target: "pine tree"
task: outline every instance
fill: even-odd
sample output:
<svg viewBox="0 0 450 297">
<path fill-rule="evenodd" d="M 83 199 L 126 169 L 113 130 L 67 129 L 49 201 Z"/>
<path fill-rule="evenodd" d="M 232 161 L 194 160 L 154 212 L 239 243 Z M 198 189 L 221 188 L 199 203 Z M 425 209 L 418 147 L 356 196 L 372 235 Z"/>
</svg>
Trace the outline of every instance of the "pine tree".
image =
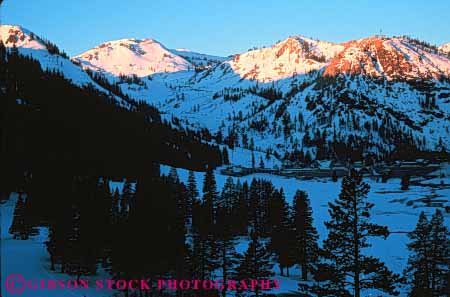
<svg viewBox="0 0 450 297">
<path fill-rule="evenodd" d="M 67 244 L 65 252 L 63 255 L 63 269 L 65 273 L 67 273 L 80 276 L 83 273 L 81 248 L 82 248 L 81 235 L 82 235 L 81 224 L 81 214 L 79 208 L 75 206 L 72 206 L 71 227 L 69 231 L 66 235 Z"/>
<path fill-rule="evenodd" d="M 444 296 L 450 292 L 444 292 L 446 285 L 448 274 L 450 271 L 450 233 L 445 224 L 442 212 L 437 208 L 433 215 L 430 223 L 431 225 L 430 237 L 431 243 L 431 254 L 432 258 L 431 269 L 431 287 L 435 295 L 440 296 Z"/>
<path fill-rule="evenodd" d="M 118 222 L 120 213 L 119 207 L 120 199 L 120 194 L 118 189 L 117 187 L 114 191 L 114 193 L 111 200 L 110 213 L 110 221 L 112 225 L 116 224 Z"/>
<path fill-rule="evenodd" d="M 404 175 L 403 177 L 402 175 L 401 184 L 401 190 L 405 191 L 409 189 L 410 181 L 410 176 L 408 175 Z"/>
<path fill-rule="evenodd" d="M 223 187 L 219 203 L 221 208 L 225 210 L 228 215 L 231 215 L 232 208 L 235 200 L 237 196 L 236 187 L 235 185 L 232 177 L 228 177 Z"/>
<path fill-rule="evenodd" d="M 333 169 L 332 174 L 332 180 L 333 182 L 337 182 L 338 180 L 337 174 L 335 169 L 334 171 Z"/>
<path fill-rule="evenodd" d="M 324 256 L 330 269 L 335 272 L 332 276 L 330 290 L 342 291 L 344 287 L 348 294 L 348 290 L 352 290 L 354 297 L 360 297 L 362 289 L 374 288 L 390 294 L 396 295 L 395 286 L 398 276 L 394 274 L 377 258 L 363 254 L 362 250 L 371 246 L 368 242 L 368 237 L 387 237 L 389 233 L 387 227 L 374 224 L 370 222 L 370 211 L 374 205 L 366 201 L 370 187 L 367 183 L 363 182 L 362 177 L 356 170 L 352 170 L 342 181 L 341 193 L 334 203 L 329 203 L 329 212 L 332 219 L 325 223 L 329 233 L 327 238 L 324 242 Z M 348 281 L 349 287 L 345 285 Z"/>
<path fill-rule="evenodd" d="M 193 201 L 199 197 L 199 193 L 197 189 L 197 184 L 194 173 L 192 170 L 190 170 L 188 176 L 188 192 L 192 201 Z"/>
<path fill-rule="evenodd" d="M 306 192 L 298 190 L 294 196 L 293 209 L 293 215 L 295 238 L 296 243 L 295 247 L 296 253 L 297 263 L 301 265 L 302 279 L 306 281 L 307 279 L 308 272 L 313 272 L 318 260 L 318 256 L 319 248 L 317 243 L 319 236 L 317 231 L 313 224 L 312 210 L 308 196 Z"/>
<path fill-rule="evenodd" d="M 256 167 L 255 163 L 256 164 L 254 152 L 252 150 L 251 157 L 251 168 L 253 169 L 257 168 Z"/>
<path fill-rule="evenodd" d="M 255 143 L 253 137 L 250 139 L 249 149 L 253 151 L 255 148 Z"/>
<path fill-rule="evenodd" d="M 260 169 L 264 169 L 265 167 L 264 162 L 262 157 L 260 157 L 259 166 Z"/>
<path fill-rule="evenodd" d="M 243 257 L 237 270 L 237 278 L 241 280 L 256 279 L 266 279 L 272 276 L 273 274 L 272 270 L 273 266 L 271 263 L 271 254 L 267 248 L 261 243 L 261 240 L 257 234 L 254 231 L 251 235 L 251 241 L 248 248 Z M 255 296 L 261 296 L 260 289 L 257 285 L 255 292 Z"/>
<path fill-rule="evenodd" d="M 283 130 L 284 138 L 287 139 L 290 134 L 291 128 L 291 123 L 290 116 L 288 112 L 286 112 L 283 116 L 282 122 L 283 124 Z"/>
<path fill-rule="evenodd" d="M 124 184 L 121 197 L 120 204 L 120 214 L 122 218 L 126 218 L 129 214 L 130 209 L 134 199 L 134 191 L 131 182 L 127 179 Z"/>
<path fill-rule="evenodd" d="M 235 233 L 239 235 L 248 235 L 249 213 L 249 209 L 248 200 L 249 190 L 247 181 L 241 185 L 238 180 L 237 187 L 237 194 L 238 196 L 232 211 L 233 213 L 233 222 Z"/>
<path fill-rule="evenodd" d="M 199 197 L 199 193 L 197 189 L 197 184 L 194 173 L 192 170 L 190 170 L 188 176 L 187 195 L 187 199 L 186 204 L 187 202 L 187 208 L 186 212 L 188 220 L 192 223 L 192 212 L 194 201 L 197 201 Z"/>
<path fill-rule="evenodd" d="M 246 133 L 244 131 L 242 134 L 242 144 L 243 148 L 248 149 L 248 138 Z"/>
<path fill-rule="evenodd" d="M 253 232 L 256 231 L 261 232 L 263 223 L 262 218 L 261 212 L 262 214 L 261 199 L 262 194 L 261 187 L 261 181 L 253 178 L 249 190 L 249 205 L 248 209 L 249 213 L 248 218 L 250 227 Z"/>
<path fill-rule="evenodd" d="M 306 165 L 310 165 L 313 159 L 312 158 L 310 151 L 308 150 L 305 155 L 304 162 Z"/>
<path fill-rule="evenodd" d="M 430 236 L 431 230 L 429 222 L 424 212 L 421 212 L 418 222 L 414 231 L 410 232 L 408 236 L 411 241 L 407 246 L 412 253 L 408 260 L 408 266 L 405 272 L 413 287 L 410 293 L 410 297 L 427 296 L 432 296 L 430 287 L 431 279 L 430 281 L 431 265 L 431 255 Z"/>
<path fill-rule="evenodd" d="M 279 193 L 278 191 L 269 199 L 269 226 L 271 241 L 269 247 L 275 254 L 280 268 L 280 274 L 284 276 L 284 267 L 287 271 L 287 276 L 289 276 L 289 267 L 294 266 L 293 245 L 294 242 L 293 237 L 293 231 L 289 206 L 286 201 L 282 188 Z"/>
<path fill-rule="evenodd" d="M 237 239 L 233 231 L 233 218 L 229 210 L 228 211 L 225 205 L 219 207 L 217 213 L 217 222 L 215 230 L 217 242 L 216 249 L 217 247 L 218 265 L 221 272 L 221 277 L 224 282 L 225 283 L 236 275 L 236 269 L 239 262 L 240 256 L 235 249 L 237 243 Z M 226 287 L 222 292 L 222 296 L 225 297 L 227 292 Z"/>
<path fill-rule="evenodd" d="M 217 190 L 217 186 L 213 170 L 212 169 L 208 169 L 205 175 L 203 186 L 203 203 L 205 211 L 204 216 L 205 214 L 205 224 L 206 222 L 210 228 L 214 227 L 215 222 L 215 215 L 217 207 L 218 194 Z"/>
<path fill-rule="evenodd" d="M 230 163 L 228 150 L 224 145 L 222 152 L 222 163 L 225 165 L 229 165 Z"/>
<path fill-rule="evenodd" d="M 408 260 L 408 266 L 405 272 L 406 277 L 409 281 L 412 287 L 409 297 L 422 297 L 447 296 L 448 280 L 448 275 L 450 271 L 450 234 L 447 228 L 444 224 L 444 220 L 440 210 L 436 210 L 430 222 L 427 219 L 426 215 L 422 212 L 419 217 L 415 230 L 408 234 L 411 241 L 408 245 L 408 249 L 412 252 Z"/>
<path fill-rule="evenodd" d="M 53 226 L 50 226 L 49 229 L 48 239 L 45 243 L 48 252 L 50 256 L 51 267 L 50 268 L 51 271 L 55 271 L 55 265 L 57 261 L 57 259 L 62 255 L 57 255 L 57 242 L 54 229 Z"/>
<path fill-rule="evenodd" d="M 168 224 L 171 228 L 170 232 L 171 234 L 168 239 L 169 243 L 173 245 L 172 251 L 172 256 L 169 252 L 169 257 L 173 257 L 174 260 L 172 264 L 175 271 L 173 274 L 176 279 L 185 279 L 190 269 L 187 265 L 186 261 L 189 251 L 189 247 L 186 245 L 188 232 L 187 225 L 188 221 L 187 210 L 188 191 L 185 185 L 178 181 L 178 183 L 172 185 L 171 190 L 175 198 L 177 211 L 173 222 L 169 221 Z M 177 291 L 177 295 L 180 295 L 181 291 Z"/>
<path fill-rule="evenodd" d="M 179 178 L 177 170 L 175 167 L 171 167 L 169 174 L 169 177 L 174 183 L 179 182 Z"/>
<path fill-rule="evenodd" d="M 267 150 L 266 151 L 265 157 L 267 161 L 268 160 L 269 161 L 271 157 L 270 153 L 271 155 L 271 149 L 270 148 Z"/>
<path fill-rule="evenodd" d="M 215 178 L 212 169 L 208 169 L 205 175 L 203 186 L 203 201 L 201 202 L 194 199 L 193 208 L 193 212 L 192 235 L 193 239 L 192 256 L 192 268 L 194 275 L 200 279 L 206 279 L 211 276 L 212 272 L 218 268 L 218 257 L 219 259 L 217 244 L 216 224 L 218 204 L 218 193 Z"/>
<path fill-rule="evenodd" d="M 27 204 L 26 199 L 23 198 L 23 194 L 20 193 L 16 203 L 13 216 L 13 220 L 12 224 L 9 229 L 9 233 L 12 234 L 14 239 L 27 240 L 30 236 L 38 234 L 36 229 L 31 225 L 29 213 Z"/>
<path fill-rule="evenodd" d="M 213 234 L 209 219 L 205 214 L 206 209 L 204 208 L 203 204 L 198 201 L 195 201 L 193 207 L 193 218 L 192 237 L 193 241 L 192 248 L 192 271 L 195 278 L 202 279 L 206 279 L 211 276 L 213 271 L 218 268 L 218 255 L 215 234 Z"/>
</svg>

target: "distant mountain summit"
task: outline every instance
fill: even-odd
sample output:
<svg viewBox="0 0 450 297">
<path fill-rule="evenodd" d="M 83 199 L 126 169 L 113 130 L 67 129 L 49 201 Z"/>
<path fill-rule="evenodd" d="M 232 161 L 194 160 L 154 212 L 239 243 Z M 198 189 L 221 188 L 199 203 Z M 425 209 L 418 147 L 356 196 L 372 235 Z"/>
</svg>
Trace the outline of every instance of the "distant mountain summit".
<svg viewBox="0 0 450 297">
<path fill-rule="evenodd" d="M 450 54 L 450 42 L 445 44 L 444 44 L 439 47 L 440 50 L 442 51 Z"/>
<path fill-rule="evenodd" d="M 25 29 L 20 26 L 12 25 L 0 25 L 0 36 L 1 40 L 6 47 L 11 47 L 15 46 L 17 47 L 34 49 L 39 50 L 47 50 L 47 47 L 42 40 L 38 38 L 31 32 Z"/>
<path fill-rule="evenodd" d="M 102 44 L 73 58 L 73 60 L 78 61 L 84 69 L 88 69 L 110 75 L 115 76 L 126 75 L 124 76 L 135 75 L 142 77 L 157 73 L 166 73 L 190 70 L 194 68 L 194 65 L 184 58 L 176 54 L 162 45 L 162 44 L 152 39 L 120 39 L 122 40 L 110 41 Z"/>
<path fill-rule="evenodd" d="M 229 62 L 230 66 L 234 72 L 244 79 L 254 79 L 265 82 L 269 81 L 273 81 L 307 73 L 314 70 L 318 70 L 322 68 L 339 52 L 343 49 L 342 45 L 321 41 L 311 39 L 300 36 L 294 36 L 277 43 L 271 47 L 253 50 L 240 54 L 235 55 L 233 60 Z"/>
<path fill-rule="evenodd" d="M 20 26 L 12 25 L 0 25 L 0 40 L 8 49 L 16 48 L 21 55 L 29 56 L 36 60 L 40 63 L 42 69 L 58 72 L 77 86 L 92 86 L 102 92 L 109 94 L 110 92 L 101 86 L 95 81 L 80 67 L 72 62 L 66 54 L 55 44 Z M 114 97 L 118 103 L 128 106 L 128 104 L 119 97 L 115 96 Z"/>
<path fill-rule="evenodd" d="M 107 42 L 73 58 L 86 69 L 114 76 L 127 75 L 135 75 L 141 77 L 157 73 L 168 73 L 193 70 L 204 70 L 223 64 L 221 69 L 227 73 L 231 72 L 244 80 L 256 80 L 262 82 L 269 82 L 304 74 L 314 71 L 323 70 L 323 75 L 332 76 L 341 74 L 350 75 L 361 75 L 375 77 L 414 79 L 419 78 L 438 78 L 449 73 L 450 69 L 449 58 L 441 53 L 450 49 L 450 44 L 437 48 L 415 39 L 404 37 L 389 37 L 377 36 L 347 42 L 340 44 L 316 40 L 300 36 L 292 36 L 269 47 L 255 49 L 235 55 L 231 58 L 227 58 L 202 54 L 183 49 L 170 50 L 158 42 L 152 39 L 125 39 Z"/>
<path fill-rule="evenodd" d="M 271 81 L 320 69 L 326 65 L 335 55 L 343 49 L 342 45 L 312 39 L 300 36 L 294 36 L 280 42 L 271 47 L 253 50 L 241 54 L 237 54 L 232 57 L 221 57 L 194 52 L 187 49 L 180 49 L 170 50 L 157 41 L 150 39 L 125 39 L 107 42 L 100 45 L 73 58 L 73 60 L 81 64 L 84 69 L 89 69 L 97 72 L 114 76 L 127 75 L 135 75 L 141 77 L 157 73 L 167 73 L 183 71 L 208 69 L 224 63 L 242 78 L 255 79 L 262 81 Z"/>
</svg>

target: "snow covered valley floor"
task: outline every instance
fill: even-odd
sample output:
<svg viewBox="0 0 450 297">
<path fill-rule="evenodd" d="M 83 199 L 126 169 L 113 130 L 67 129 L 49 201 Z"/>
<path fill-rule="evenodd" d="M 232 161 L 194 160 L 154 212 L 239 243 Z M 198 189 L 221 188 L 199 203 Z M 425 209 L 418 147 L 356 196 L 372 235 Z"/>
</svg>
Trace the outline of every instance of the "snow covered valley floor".
<svg viewBox="0 0 450 297">
<path fill-rule="evenodd" d="M 408 240 L 406 232 L 412 231 L 416 225 L 420 212 L 424 211 L 429 217 L 435 211 L 436 207 L 443 208 L 450 206 L 450 181 L 448 177 L 443 179 L 443 186 L 440 178 L 424 180 L 412 184 L 407 191 L 400 191 L 400 179 L 391 179 L 386 183 L 378 183 L 374 180 L 366 179 L 371 187 L 369 200 L 375 204 L 372 215 L 373 221 L 379 224 L 387 225 L 392 233 L 386 240 L 380 239 L 373 240 L 372 245 L 366 252 L 382 259 L 393 272 L 402 273 L 407 263 L 408 253 L 406 246 Z M 46 239 L 48 231 L 44 228 L 39 229 L 39 235 L 27 240 L 14 240 L 8 232 L 12 220 L 17 194 L 13 193 L 6 202 L 1 205 L 1 248 L 2 296 L 17 296 L 6 291 L 4 283 L 7 276 L 13 274 L 21 274 L 26 279 L 74 279 L 68 275 L 51 272 L 49 256 L 43 243 Z M 291 202 L 296 190 L 300 189 L 307 192 L 311 200 L 315 225 L 319 232 L 321 241 L 327 237 L 327 231 L 323 223 L 329 219 L 327 203 L 334 200 L 340 192 L 340 180 L 334 184 L 330 179 L 322 179 L 302 180 L 266 174 L 255 174 L 239 178 L 241 182 L 250 181 L 254 178 L 270 179 L 277 188 L 283 187 L 287 200 Z M 85 297 L 94 297 L 113 296 L 113 292 L 104 290 L 98 292 L 95 288 L 90 290 L 38 291 L 25 291 L 19 296 L 32 297 L 74 296 Z M 280 276 L 278 267 L 274 266 L 274 270 L 282 288 L 276 293 L 288 293 L 296 290 L 300 274 L 298 268 L 291 269 L 291 274 L 289 278 Z M 238 252 L 245 252 L 249 241 L 244 238 L 237 245 Z M 222 188 L 227 177 L 216 172 L 216 177 L 218 188 Z M 176 170 L 182 182 L 187 182 L 188 176 L 188 171 L 183 169 Z M 195 176 L 200 190 L 204 176 L 203 172 L 196 172 Z M 105 272 L 100 271 L 100 274 L 91 279 L 103 279 L 108 277 Z M 444 211 L 446 226 L 450 226 L 450 214 Z M 161 165 L 161 172 L 167 174 L 171 168 Z M 112 187 L 121 187 L 121 183 L 113 183 Z M 379 296 L 365 292 L 362 296 Z M 407 296 L 403 289 L 401 296 Z"/>
</svg>

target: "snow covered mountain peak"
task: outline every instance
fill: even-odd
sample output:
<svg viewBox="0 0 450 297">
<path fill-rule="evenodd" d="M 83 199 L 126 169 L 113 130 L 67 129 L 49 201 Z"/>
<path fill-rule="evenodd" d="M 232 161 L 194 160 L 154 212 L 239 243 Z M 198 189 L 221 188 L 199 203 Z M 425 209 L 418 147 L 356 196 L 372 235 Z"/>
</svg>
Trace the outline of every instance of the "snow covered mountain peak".
<svg viewBox="0 0 450 297">
<path fill-rule="evenodd" d="M 185 59 L 175 54 L 160 43 L 153 39 L 121 39 L 118 40 L 106 42 L 73 58 L 73 59 L 81 64 L 83 68 L 108 74 L 114 76 L 127 75 L 125 76 L 135 75 L 142 77 L 157 73 L 163 73 L 183 71 L 193 68 L 192 64 Z"/>
<path fill-rule="evenodd" d="M 344 44 L 344 50 L 334 57 L 323 74 L 333 76 L 338 74 L 361 75 L 373 77 L 384 77 L 388 79 L 402 78 L 404 79 L 433 78 L 437 79 L 450 73 L 450 61 L 449 57 L 442 54 L 436 48 L 418 40 L 406 37 L 394 37 L 374 36 L 372 37 L 350 41 Z"/>
<path fill-rule="evenodd" d="M 295 35 L 297 36 L 292 36 L 274 45 L 275 48 L 279 47 L 286 48 L 284 47 L 293 48 L 299 48 L 305 52 L 306 54 L 311 56 L 313 55 L 317 58 L 327 61 L 334 57 L 335 55 L 343 49 L 342 45 L 326 41 L 317 40 L 305 37 L 300 35 Z"/>
<path fill-rule="evenodd" d="M 446 53 L 450 54 L 450 42 L 445 44 L 444 44 L 439 47 L 440 50 Z"/>
<path fill-rule="evenodd" d="M 298 74 L 303 74 L 323 68 L 330 59 L 343 49 L 342 45 L 310 39 L 300 36 L 292 36 L 270 47 L 252 50 L 241 54 L 235 55 L 233 60 L 228 62 L 235 73 L 239 74 L 242 79 L 256 80 L 265 82 L 270 81 L 274 81 L 294 76 Z"/>
<path fill-rule="evenodd" d="M 28 56 L 39 62 L 43 70 L 49 70 L 56 71 L 62 74 L 66 79 L 70 81 L 75 85 L 82 87 L 88 85 L 92 86 L 98 90 L 108 95 L 111 93 L 99 85 L 82 69 L 71 61 L 68 56 L 53 43 L 20 26 L 10 25 L 0 25 L 0 39 L 6 48 L 17 48 L 18 53 L 22 55 Z M 115 96 L 113 97 L 120 104 L 124 106 L 129 106 L 129 104 L 119 97 Z"/>
<path fill-rule="evenodd" d="M 16 25 L 0 25 L 0 39 L 6 47 L 13 47 L 14 45 L 17 47 L 33 49 L 40 50 L 46 50 L 47 48 L 43 41 L 37 37 L 31 32 L 26 29 Z"/>
</svg>

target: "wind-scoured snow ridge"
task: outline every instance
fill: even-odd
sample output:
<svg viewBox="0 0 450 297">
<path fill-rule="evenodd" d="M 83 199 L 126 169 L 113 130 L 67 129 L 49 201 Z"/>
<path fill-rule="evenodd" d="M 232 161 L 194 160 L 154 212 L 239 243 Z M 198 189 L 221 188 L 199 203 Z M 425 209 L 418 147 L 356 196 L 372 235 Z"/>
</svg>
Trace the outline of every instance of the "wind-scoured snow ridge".
<svg viewBox="0 0 450 297">
<path fill-rule="evenodd" d="M 88 69 L 108 75 L 117 77 L 123 75 L 128 76 L 135 75 L 139 77 L 144 77 L 156 73 L 166 73 L 190 70 L 195 67 L 188 61 L 165 47 L 160 43 L 152 39 L 122 39 L 104 43 L 73 58 L 73 59 L 81 64 L 84 69 Z"/>
<path fill-rule="evenodd" d="M 437 79 L 450 74 L 450 62 L 449 57 L 434 49 L 413 39 L 405 37 L 396 37 L 390 38 L 377 36 L 348 42 L 344 44 L 344 50 L 334 57 L 323 74 L 332 76 L 340 74 L 361 75 L 373 77 L 383 77 L 389 79 L 417 79 L 432 78 Z"/>
<path fill-rule="evenodd" d="M 76 65 L 62 52 L 54 44 L 39 37 L 32 32 L 20 26 L 10 25 L 0 25 L 0 39 L 7 48 L 11 48 L 15 47 L 21 55 L 30 56 L 41 64 L 42 69 L 52 70 L 60 72 L 63 76 L 74 84 L 81 87 L 89 85 L 107 94 L 111 93 L 99 85 L 82 69 Z M 129 104 L 120 97 L 114 96 L 117 102 L 123 106 L 129 107 Z"/>
</svg>

